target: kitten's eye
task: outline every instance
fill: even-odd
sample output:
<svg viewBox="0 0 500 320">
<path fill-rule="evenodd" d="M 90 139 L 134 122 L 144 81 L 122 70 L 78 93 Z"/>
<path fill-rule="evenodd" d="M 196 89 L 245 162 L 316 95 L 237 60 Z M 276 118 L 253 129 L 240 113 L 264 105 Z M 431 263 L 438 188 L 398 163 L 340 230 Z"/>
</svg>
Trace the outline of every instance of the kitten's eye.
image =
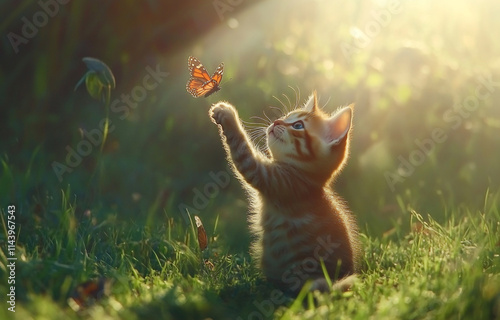
<svg viewBox="0 0 500 320">
<path fill-rule="evenodd" d="M 305 128 L 304 127 L 304 125 L 302 121 L 298 121 L 294 123 L 293 123 L 292 127 L 294 128 L 292 129 L 297 129 L 297 130 Z"/>
</svg>

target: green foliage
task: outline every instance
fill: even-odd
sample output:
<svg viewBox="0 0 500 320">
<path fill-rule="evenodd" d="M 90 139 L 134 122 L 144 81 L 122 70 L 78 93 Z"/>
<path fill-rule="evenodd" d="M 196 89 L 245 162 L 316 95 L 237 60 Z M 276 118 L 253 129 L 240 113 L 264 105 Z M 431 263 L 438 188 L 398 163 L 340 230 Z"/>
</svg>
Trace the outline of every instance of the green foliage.
<svg viewBox="0 0 500 320">
<path fill-rule="evenodd" d="M 21 283 L 18 287 L 17 313 L 34 317 L 99 318 L 139 319 L 153 317 L 165 319 L 194 319 L 210 317 L 216 319 L 248 318 L 260 313 L 264 318 L 285 319 L 364 319 L 368 318 L 427 319 L 471 318 L 478 319 L 491 319 L 500 317 L 500 273 L 498 237 L 500 230 L 499 193 L 487 194 L 484 209 L 479 211 L 466 208 L 450 208 L 453 219 L 441 225 L 429 215 L 426 219 L 417 212 L 411 211 L 410 232 L 403 232 L 402 228 L 383 237 L 362 236 L 365 249 L 364 268 L 352 290 L 346 293 L 310 294 L 305 290 L 296 298 L 288 297 L 277 299 L 272 288 L 260 279 L 259 273 L 244 255 L 228 253 L 219 243 L 219 235 L 209 233 L 210 244 L 207 252 L 200 253 L 194 235 L 194 225 L 179 223 L 168 217 L 152 228 L 118 220 L 116 214 L 90 211 L 79 216 L 66 190 L 62 195 L 61 210 L 52 213 L 60 225 L 58 229 L 48 223 L 39 224 L 34 232 L 28 234 L 21 229 L 17 250 L 19 258 L 17 278 Z M 110 294 L 89 307 L 76 312 L 66 302 L 77 284 L 95 277 L 105 277 L 113 280 Z M 5 251 L 0 251 L 0 269 L 3 274 L 6 269 Z M 214 230 L 207 223 L 206 230 Z"/>
<path fill-rule="evenodd" d="M 82 58 L 82 60 L 86 65 L 89 70 L 80 80 L 75 87 L 75 91 L 84 80 L 88 92 L 91 97 L 97 100 L 101 100 L 108 108 L 110 103 L 111 95 L 111 90 L 115 88 L 116 85 L 114 76 L 110 68 L 103 62 L 97 59 L 89 57 Z"/>
</svg>

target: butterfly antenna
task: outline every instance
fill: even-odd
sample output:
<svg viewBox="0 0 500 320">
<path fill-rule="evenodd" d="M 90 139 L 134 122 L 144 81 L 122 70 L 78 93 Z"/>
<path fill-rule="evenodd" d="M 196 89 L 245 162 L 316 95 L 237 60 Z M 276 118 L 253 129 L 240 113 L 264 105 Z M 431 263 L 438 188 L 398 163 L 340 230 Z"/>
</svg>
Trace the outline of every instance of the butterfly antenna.
<svg viewBox="0 0 500 320">
<path fill-rule="evenodd" d="M 226 80 L 225 79 L 223 83 L 220 84 L 224 84 L 224 85 L 230 81 L 234 79 L 232 77 L 230 78 Z"/>
</svg>

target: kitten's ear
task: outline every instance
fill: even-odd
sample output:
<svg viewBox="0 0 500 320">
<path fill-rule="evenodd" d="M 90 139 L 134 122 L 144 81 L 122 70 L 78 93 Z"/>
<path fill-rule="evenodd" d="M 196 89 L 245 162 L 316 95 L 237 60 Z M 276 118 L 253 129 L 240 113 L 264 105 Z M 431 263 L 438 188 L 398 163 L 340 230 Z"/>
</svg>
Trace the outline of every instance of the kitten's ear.
<svg viewBox="0 0 500 320">
<path fill-rule="evenodd" d="M 314 90 L 312 95 L 310 96 L 308 101 L 307 102 L 304 107 L 305 111 L 310 112 L 314 112 L 317 110 L 318 106 L 317 98 L 317 94 L 316 90 Z"/>
<path fill-rule="evenodd" d="M 327 127 L 326 140 L 330 145 L 334 146 L 339 144 L 347 135 L 351 127 L 352 115 L 352 109 L 353 105 L 340 109 L 332 118 L 327 121 Z"/>
</svg>

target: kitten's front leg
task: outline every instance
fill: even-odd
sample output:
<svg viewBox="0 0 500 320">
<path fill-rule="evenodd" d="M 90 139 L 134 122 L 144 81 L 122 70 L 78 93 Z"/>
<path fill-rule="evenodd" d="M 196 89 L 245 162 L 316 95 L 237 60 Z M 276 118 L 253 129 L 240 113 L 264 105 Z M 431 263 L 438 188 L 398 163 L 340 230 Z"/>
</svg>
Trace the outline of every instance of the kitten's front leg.
<svg viewBox="0 0 500 320">
<path fill-rule="evenodd" d="M 256 152 L 251 144 L 238 116 L 236 109 L 228 103 L 220 102 L 211 108 L 209 113 L 213 121 L 222 127 L 221 134 L 226 137 L 225 146 L 228 156 L 232 161 L 237 170 L 243 177 L 246 181 L 258 189 L 263 181 L 262 173 L 266 172 L 264 161 Z"/>
</svg>

